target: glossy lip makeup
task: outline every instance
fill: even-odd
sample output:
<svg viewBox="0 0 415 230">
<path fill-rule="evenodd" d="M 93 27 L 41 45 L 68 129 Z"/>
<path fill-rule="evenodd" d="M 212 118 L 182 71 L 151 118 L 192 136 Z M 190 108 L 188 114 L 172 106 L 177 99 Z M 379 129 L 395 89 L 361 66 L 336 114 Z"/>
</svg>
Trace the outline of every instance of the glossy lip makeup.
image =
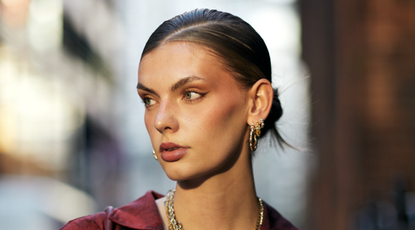
<svg viewBox="0 0 415 230">
<path fill-rule="evenodd" d="M 166 142 L 168 143 L 162 143 L 160 146 L 159 150 L 161 154 L 161 157 L 164 161 L 171 162 L 177 161 L 181 159 L 187 152 L 187 148 L 184 147 L 171 142 Z"/>
</svg>

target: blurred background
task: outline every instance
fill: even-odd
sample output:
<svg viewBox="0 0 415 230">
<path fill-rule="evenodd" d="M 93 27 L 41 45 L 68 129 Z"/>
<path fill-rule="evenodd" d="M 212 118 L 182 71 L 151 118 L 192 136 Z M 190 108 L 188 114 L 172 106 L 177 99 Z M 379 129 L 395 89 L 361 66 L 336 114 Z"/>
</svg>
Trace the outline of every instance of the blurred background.
<svg viewBox="0 0 415 230">
<path fill-rule="evenodd" d="M 258 195 L 302 229 L 316 230 L 415 229 L 415 1 L 411 0 L 312 0 L 157 0 L 0 0 L 0 220 L 1 228 L 15 230 L 38 229 L 47 230 L 58 229 L 71 219 L 101 211 L 108 205 L 120 206 L 136 199 L 150 189 L 163 193 L 174 187 L 152 156 L 150 141 L 144 126 L 144 107 L 136 93 L 137 69 L 142 49 L 149 36 L 164 20 L 195 8 L 214 8 L 238 15 L 252 25 L 264 39 L 268 46 L 273 64 L 273 86 L 279 87 L 284 114 L 278 126 L 288 142 L 303 151 L 273 148 L 266 139 L 261 142 L 254 159 L 254 170 Z"/>
</svg>

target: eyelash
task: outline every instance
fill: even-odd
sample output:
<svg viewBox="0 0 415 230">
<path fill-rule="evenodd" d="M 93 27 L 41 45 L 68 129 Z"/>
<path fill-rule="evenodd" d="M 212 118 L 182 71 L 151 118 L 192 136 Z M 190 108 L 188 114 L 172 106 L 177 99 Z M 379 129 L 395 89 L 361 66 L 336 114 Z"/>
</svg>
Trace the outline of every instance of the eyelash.
<svg viewBox="0 0 415 230">
<path fill-rule="evenodd" d="M 203 97 L 208 93 L 204 93 L 198 92 L 194 90 L 185 90 L 183 93 L 183 95 L 182 100 L 186 100 L 190 102 L 195 102 L 200 100 L 204 98 Z M 194 99 L 187 99 L 186 96 L 189 93 L 194 93 L 199 95 L 199 97 Z"/>
<path fill-rule="evenodd" d="M 142 103 L 143 103 L 145 107 L 149 107 L 153 105 L 148 105 L 146 102 L 146 100 L 154 100 L 154 99 L 147 97 L 143 97 L 142 99 Z"/>
<path fill-rule="evenodd" d="M 193 102 L 199 101 L 199 100 L 203 99 L 203 97 L 208 93 L 204 93 L 198 92 L 194 90 L 185 90 L 183 93 L 182 101 L 183 100 L 185 100 L 192 103 Z M 148 104 L 147 105 L 146 100 L 153 100 L 153 101 L 155 100 L 149 97 L 143 97 L 142 100 L 142 102 L 146 108 L 150 107 L 154 104 Z M 189 93 L 194 93 L 199 95 L 199 97 L 194 99 L 187 99 L 185 95 Z"/>
</svg>

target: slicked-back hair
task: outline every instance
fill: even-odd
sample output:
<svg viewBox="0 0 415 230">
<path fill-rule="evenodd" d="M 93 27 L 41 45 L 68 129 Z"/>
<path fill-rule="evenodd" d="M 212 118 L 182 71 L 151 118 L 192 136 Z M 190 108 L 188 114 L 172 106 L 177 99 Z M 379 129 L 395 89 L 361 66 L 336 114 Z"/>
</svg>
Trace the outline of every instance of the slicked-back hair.
<svg viewBox="0 0 415 230">
<path fill-rule="evenodd" d="M 163 44 L 176 41 L 193 43 L 201 46 L 205 48 L 218 58 L 223 65 L 236 79 L 243 88 L 250 88 L 260 79 L 266 79 L 272 82 L 271 63 L 269 53 L 266 44 L 258 33 L 254 30 L 252 26 L 240 18 L 229 13 L 207 9 L 197 9 L 192 11 L 186 12 L 162 23 L 151 35 L 144 48 L 141 58 Z M 282 110 L 278 95 L 278 91 L 274 88 L 274 95 L 272 107 L 269 116 L 265 119 L 265 123 L 262 133 L 265 134 L 270 130 L 275 136 L 278 143 L 282 147 L 285 142 L 276 128 L 275 123 L 279 120 L 282 115 Z"/>
</svg>

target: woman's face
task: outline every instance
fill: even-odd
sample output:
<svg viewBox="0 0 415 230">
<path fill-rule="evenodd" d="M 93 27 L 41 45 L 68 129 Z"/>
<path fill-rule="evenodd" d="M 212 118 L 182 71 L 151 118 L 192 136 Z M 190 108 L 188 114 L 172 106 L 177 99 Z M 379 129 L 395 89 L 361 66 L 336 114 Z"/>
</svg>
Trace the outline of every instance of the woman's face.
<svg viewBox="0 0 415 230">
<path fill-rule="evenodd" d="M 248 91 L 240 87 L 235 79 L 212 54 L 202 47 L 191 43 L 181 42 L 170 42 L 159 47 L 144 56 L 139 66 L 137 90 L 145 105 L 145 123 L 155 152 L 162 167 L 170 179 L 180 181 L 217 174 L 234 165 L 238 160 L 241 153 L 248 154 L 248 127 L 247 123 L 248 107 Z"/>
</svg>

